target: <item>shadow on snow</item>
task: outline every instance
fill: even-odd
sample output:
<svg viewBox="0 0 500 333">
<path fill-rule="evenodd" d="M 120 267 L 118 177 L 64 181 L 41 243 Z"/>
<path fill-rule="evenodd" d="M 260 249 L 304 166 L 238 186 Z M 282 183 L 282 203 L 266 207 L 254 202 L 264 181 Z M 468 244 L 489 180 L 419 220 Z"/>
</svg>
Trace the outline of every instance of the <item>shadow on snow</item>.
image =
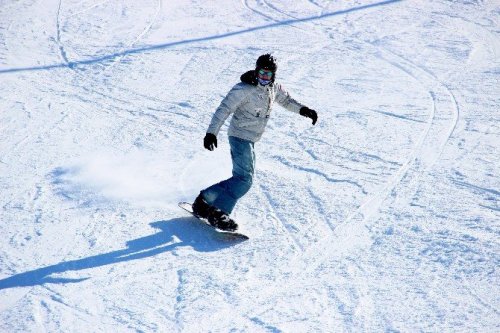
<svg viewBox="0 0 500 333">
<path fill-rule="evenodd" d="M 184 40 L 148 46 L 139 48 L 131 49 L 99 57 L 88 59 L 42 66 L 13 68 L 7 69 L 0 69 L 0 74 L 20 72 L 48 70 L 60 68 L 74 68 L 77 66 L 89 65 L 107 61 L 111 61 L 116 58 L 128 55 L 136 54 L 183 45 L 222 39 L 229 37 L 282 26 L 323 19 L 330 17 L 367 9 L 391 4 L 403 1 L 404 0 L 388 0 L 380 2 L 351 8 L 321 15 L 286 20 L 273 23 L 230 32 L 222 34 Z"/>
<path fill-rule="evenodd" d="M 106 253 L 75 260 L 66 261 L 53 265 L 17 274 L 0 280 L 0 290 L 9 288 L 41 285 L 47 283 L 63 284 L 81 282 L 89 278 L 75 278 L 51 277 L 52 274 L 63 273 L 73 271 L 77 271 L 146 258 L 172 251 L 178 248 L 188 246 L 199 252 L 206 252 L 217 251 L 240 243 L 236 241 L 229 241 L 208 226 L 202 226 L 194 217 L 185 217 L 164 221 L 154 222 L 150 224 L 153 228 L 160 230 L 157 233 L 126 242 L 127 248 Z"/>
</svg>

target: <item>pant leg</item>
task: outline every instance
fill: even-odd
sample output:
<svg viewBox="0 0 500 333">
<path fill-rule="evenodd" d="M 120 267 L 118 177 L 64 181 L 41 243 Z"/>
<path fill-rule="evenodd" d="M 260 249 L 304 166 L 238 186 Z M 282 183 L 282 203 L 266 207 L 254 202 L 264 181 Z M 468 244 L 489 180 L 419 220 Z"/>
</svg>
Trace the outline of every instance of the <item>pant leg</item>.
<svg viewBox="0 0 500 333">
<path fill-rule="evenodd" d="M 230 214 L 234 208 L 238 200 L 246 194 L 252 186 L 255 169 L 255 160 L 254 143 L 249 141 L 233 137 L 229 137 L 229 141 L 231 149 L 231 154 L 233 166 L 232 177 L 206 189 L 201 192 L 207 203 L 218 208 L 227 213 Z"/>
</svg>

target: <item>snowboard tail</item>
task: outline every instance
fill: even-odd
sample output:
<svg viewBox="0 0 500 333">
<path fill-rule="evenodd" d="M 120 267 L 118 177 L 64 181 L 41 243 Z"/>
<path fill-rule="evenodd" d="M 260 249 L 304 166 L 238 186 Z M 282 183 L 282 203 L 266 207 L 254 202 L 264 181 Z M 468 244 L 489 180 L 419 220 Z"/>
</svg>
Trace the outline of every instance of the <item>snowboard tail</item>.
<svg viewBox="0 0 500 333">
<path fill-rule="evenodd" d="M 240 240 L 247 240 L 250 238 L 249 237 L 243 234 L 236 232 L 228 231 L 219 229 L 211 225 L 208 221 L 208 220 L 197 215 L 193 212 L 192 205 L 193 204 L 185 202 L 181 202 L 177 205 L 181 208 L 188 212 L 193 216 L 199 221 L 204 224 L 208 226 L 217 232 L 217 233 L 222 235 L 229 239 Z"/>
</svg>

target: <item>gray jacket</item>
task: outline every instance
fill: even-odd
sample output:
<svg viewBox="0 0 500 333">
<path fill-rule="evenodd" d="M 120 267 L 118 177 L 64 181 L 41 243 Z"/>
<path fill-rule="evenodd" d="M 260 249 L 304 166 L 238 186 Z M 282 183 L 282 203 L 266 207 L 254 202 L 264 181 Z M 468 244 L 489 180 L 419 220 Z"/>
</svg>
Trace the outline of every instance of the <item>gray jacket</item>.
<svg viewBox="0 0 500 333">
<path fill-rule="evenodd" d="M 294 100 L 282 87 L 279 83 L 274 83 L 266 86 L 256 85 L 240 82 L 233 87 L 222 101 L 213 116 L 207 132 L 217 136 L 220 129 L 230 114 L 233 114 L 228 131 L 228 135 L 254 142 L 259 141 L 264 131 L 270 116 L 275 101 L 286 109 L 298 114 L 303 105 Z"/>
</svg>

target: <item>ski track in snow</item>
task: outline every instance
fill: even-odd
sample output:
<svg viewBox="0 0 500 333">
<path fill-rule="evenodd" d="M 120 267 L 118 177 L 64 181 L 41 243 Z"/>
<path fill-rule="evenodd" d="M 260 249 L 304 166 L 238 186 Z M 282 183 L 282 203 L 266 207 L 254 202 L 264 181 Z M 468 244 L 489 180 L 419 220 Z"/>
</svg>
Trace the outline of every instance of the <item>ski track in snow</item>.
<svg viewBox="0 0 500 333">
<path fill-rule="evenodd" d="M 355 224 L 360 225 L 360 228 L 369 228 L 370 224 L 376 221 L 376 215 L 388 196 L 396 197 L 400 200 L 407 200 L 414 192 L 419 179 L 419 174 L 430 170 L 433 164 L 439 157 L 457 124 L 459 112 L 454 98 L 450 91 L 445 86 L 438 82 L 424 69 L 418 67 L 391 52 L 387 51 L 378 49 L 376 55 L 398 68 L 417 80 L 427 90 L 432 102 L 426 127 L 416 145 L 408 158 L 394 175 L 388 178 L 382 190 L 369 196 L 345 221 L 340 224 L 335 231 L 347 235 L 341 231 L 344 226 Z M 352 229 L 349 229 L 349 236 L 343 240 L 349 241 L 354 234 Z M 439 137 L 444 132 L 443 138 Z"/>
<path fill-rule="evenodd" d="M 208 9 L 207 4 L 152 1 L 139 6 L 127 2 L 58 0 L 46 5 L 27 1 L 3 5 L 0 18 L 1 66 L 14 68 L 35 62 L 22 56 L 23 45 L 33 46 L 39 65 L 59 58 L 66 68 L 0 75 L 8 84 L 0 88 L 0 103 L 5 109 L 0 126 L 7 133 L 0 145 L 0 173 L 8 175 L 0 183 L 6 194 L 0 197 L 5 242 L 0 243 L 0 330 L 10 331 L 147 331 L 197 332 L 204 331 L 278 332 L 385 331 L 493 331 L 498 328 L 499 305 L 495 283 L 498 279 L 498 168 L 494 168 L 500 132 L 492 108 L 499 107 L 490 73 L 496 70 L 498 83 L 498 23 L 494 16 L 473 12 L 494 7 L 484 2 L 438 2 L 421 7 L 423 17 L 406 18 L 417 11 L 406 1 L 340 3 L 312 0 L 291 3 L 263 0 L 243 0 Z M 294 97 L 319 111 L 320 120 L 314 128 L 306 120 L 278 110 L 258 148 L 256 184 L 234 213 L 251 240 L 240 244 L 224 243 L 178 210 L 176 202 L 193 198 L 197 190 L 230 173 L 227 143 L 221 138 L 217 152 L 200 153 L 199 140 L 219 100 L 257 55 L 271 50 L 280 54 L 280 73 Z M 151 45 L 181 38 L 199 41 L 235 30 L 243 34 L 210 41 L 203 46 L 189 44 L 127 55 L 127 51 L 139 44 Z M 26 30 L 5 15 L 21 9 L 28 13 L 52 13 L 48 24 L 29 17 Z M 429 63 L 402 42 L 409 36 L 410 43 L 429 35 L 437 38 L 424 47 Z M 383 98 L 384 85 L 404 93 L 395 82 L 406 88 L 406 94 L 393 102 Z M 454 59 L 464 58 L 464 70 L 479 76 L 465 83 Z M 119 55 L 103 61 L 80 63 L 78 59 L 105 54 Z M 269 29 L 246 32 L 240 28 L 270 24 Z M 351 136 L 353 131 L 374 131 L 375 136 Z M 405 135 L 396 136 L 385 126 L 385 120 Z M 364 144 L 363 137 L 387 142 Z M 39 43 L 29 40 L 30 33 L 38 33 Z M 365 93 L 372 99 L 357 101 Z M 450 53 L 448 62 L 438 57 Z"/>
<path fill-rule="evenodd" d="M 162 6 L 162 0 L 158 0 L 156 9 L 152 15 L 152 18 L 140 34 L 124 46 L 118 51 L 115 53 L 122 54 L 112 61 L 110 65 L 103 68 L 97 78 L 98 79 L 105 75 L 108 70 L 110 70 L 124 59 L 126 56 L 123 52 L 137 44 L 151 29 L 158 19 Z M 80 80 L 86 80 L 85 76 L 77 70 L 75 70 L 73 63 L 67 57 L 65 47 L 61 40 L 61 8 L 63 0 L 59 0 L 59 4 L 56 18 L 57 32 L 57 42 L 59 46 L 60 52 L 64 62 L 71 70 L 72 68 Z M 67 19 L 84 13 L 97 7 L 107 3 L 110 0 L 107 0 L 91 6 L 83 10 L 65 17 Z M 98 91 L 92 90 L 93 93 L 102 94 Z M 134 93 L 131 91 L 126 91 L 129 93 Z M 125 104 L 129 101 L 123 101 Z M 123 89 L 120 86 L 119 89 Z"/>
</svg>

